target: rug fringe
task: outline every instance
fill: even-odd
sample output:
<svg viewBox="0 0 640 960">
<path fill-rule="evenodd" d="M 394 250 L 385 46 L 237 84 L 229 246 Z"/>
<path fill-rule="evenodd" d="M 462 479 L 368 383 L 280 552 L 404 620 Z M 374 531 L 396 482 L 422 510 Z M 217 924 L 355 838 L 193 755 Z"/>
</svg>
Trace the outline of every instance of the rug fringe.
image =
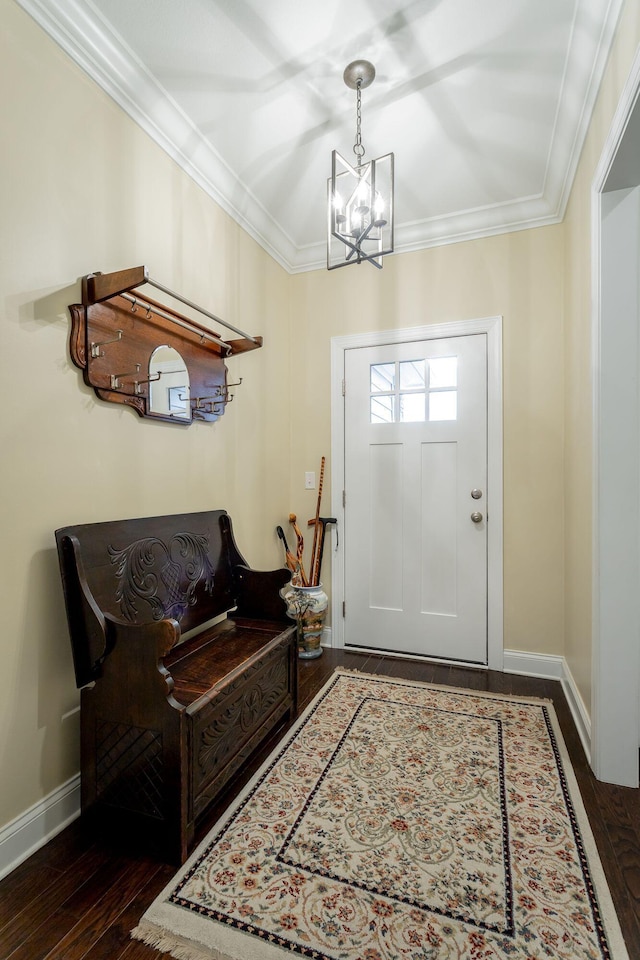
<svg viewBox="0 0 640 960">
<path fill-rule="evenodd" d="M 143 920 L 131 931 L 130 938 L 139 940 L 163 953 L 168 954 L 177 960 L 234 960 L 227 954 L 222 953 L 214 948 L 200 949 L 191 942 L 177 935 L 169 934 L 161 928 Z"/>
</svg>

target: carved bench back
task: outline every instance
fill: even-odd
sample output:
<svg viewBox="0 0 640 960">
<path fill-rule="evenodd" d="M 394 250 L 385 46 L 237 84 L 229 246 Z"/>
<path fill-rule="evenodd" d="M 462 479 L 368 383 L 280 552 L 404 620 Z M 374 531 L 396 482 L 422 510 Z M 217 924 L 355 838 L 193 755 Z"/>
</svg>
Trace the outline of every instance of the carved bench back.
<svg viewBox="0 0 640 960">
<path fill-rule="evenodd" d="M 226 510 L 68 526 L 56 531 L 56 535 L 78 686 L 84 685 L 96 677 L 96 664 L 105 653 L 105 626 L 102 614 L 108 614 L 120 620 L 138 624 L 168 618 L 177 619 L 183 633 L 231 609 L 237 601 L 233 567 L 245 562 L 237 550 Z"/>
</svg>

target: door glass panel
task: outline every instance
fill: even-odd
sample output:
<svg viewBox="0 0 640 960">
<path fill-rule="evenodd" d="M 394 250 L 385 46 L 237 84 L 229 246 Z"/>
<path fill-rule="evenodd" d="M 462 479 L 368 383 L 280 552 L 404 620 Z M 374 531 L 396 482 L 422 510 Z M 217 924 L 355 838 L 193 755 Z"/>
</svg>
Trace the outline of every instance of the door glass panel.
<svg viewBox="0 0 640 960">
<path fill-rule="evenodd" d="M 382 364 L 371 365 L 370 370 L 370 389 L 371 393 L 389 392 L 395 390 L 395 376 L 396 367 L 395 363 L 386 363 Z"/>
<path fill-rule="evenodd" d="M 388 396 L 370 397 L 370 417 L 371 423 L 393 423 L 395 419 L 395 397 L 392 395 Z"/>
<path fill-rule="evenodd" d="M 429 420 L 433 421 L 456 420 L 457 416 L 457 391 L 440 391 L 429 393 Z"/>
<path fill-rule="evenodd" d="M 432 389 L 438 389 L 457 386 L 457 357 L 452 357 L 434 358 L 429 360 L 429 387 Z"/>
<path fill-rule="evenodd" d="M 400 422 L 421 422 L 425 420 L 425 405 L 426 393 L 409 393 L 400 395 Z"/>
<path fill-rule="evenodd" d="M 457 419 L 457 356 L 448 357 L 370 364 L 370 422 L 375 423 L 437 421 Z"/>
<path fill-rule="evenodd" d="M 416 360 L 414 361 L 404 361 L 399 363 L 400 371 L 400 391 L 418 389 L 425 390 L 425 360 Z"/>
</svg>

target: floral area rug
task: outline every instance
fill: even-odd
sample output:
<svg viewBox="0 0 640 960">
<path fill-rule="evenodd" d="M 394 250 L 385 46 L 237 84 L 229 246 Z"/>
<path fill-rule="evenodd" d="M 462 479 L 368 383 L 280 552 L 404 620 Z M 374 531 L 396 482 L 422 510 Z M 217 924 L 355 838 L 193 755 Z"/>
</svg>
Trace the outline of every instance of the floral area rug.
<svg viewBox="0 0 640 960">
<path fill-rule="evenodd" d="M 551 704 L 338 670 L 291 732 L 185 866 L 152 905 L 131 935 L 182 960 L 282 960 L 284 955 L 337 960 L 628 960 L 596 849 Z"/>
</svg>

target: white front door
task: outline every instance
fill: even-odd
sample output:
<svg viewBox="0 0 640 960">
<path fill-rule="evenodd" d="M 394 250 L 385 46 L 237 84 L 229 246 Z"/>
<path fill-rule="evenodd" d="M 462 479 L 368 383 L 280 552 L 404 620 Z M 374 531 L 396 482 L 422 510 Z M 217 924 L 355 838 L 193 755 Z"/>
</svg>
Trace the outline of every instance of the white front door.
<svg viewBox="0 0 640 960">
<path fill-rule="evenodd" d="M 345 350 L 345 503 L 344 518 L 345 644 L 485 664 L 487 652 L 487 334 L 452 337 Z"/>
</svg>

